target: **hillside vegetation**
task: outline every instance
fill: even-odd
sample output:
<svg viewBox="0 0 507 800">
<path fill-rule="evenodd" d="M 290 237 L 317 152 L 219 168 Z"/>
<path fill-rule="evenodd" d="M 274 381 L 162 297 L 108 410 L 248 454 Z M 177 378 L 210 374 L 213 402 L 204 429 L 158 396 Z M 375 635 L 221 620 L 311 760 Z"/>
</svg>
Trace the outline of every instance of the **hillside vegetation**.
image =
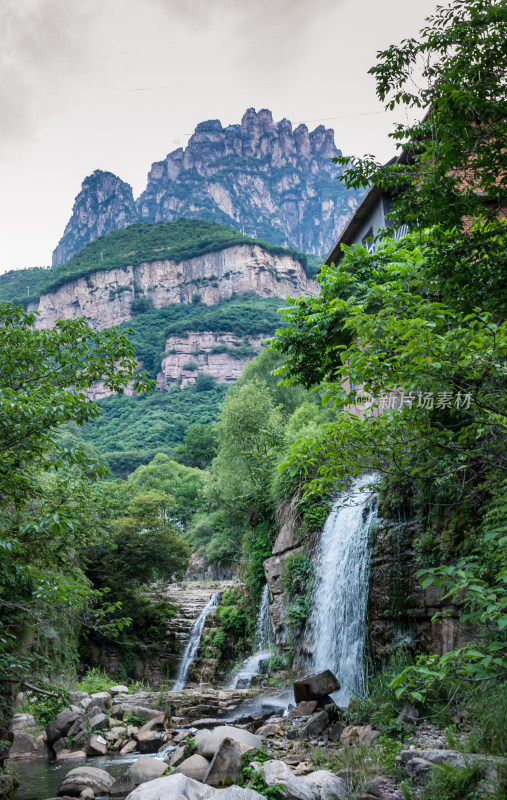
<svg viewBox="0 0 507 800">
<path fill-rule="evenodd" d="M 279 327 L 282 321 L 277 311 L 286 304 L 279 298 L 260 298 L 255 295 L 245 295 L 240 298 L 235 298 L 210 306 L 199 304 L 173 304 L 160 309 L 149 309 L 138 315 L 133 320 L 120 327 L 133 330 L 130 337 L 135 348 L 138 359 L 142 361 L 144 367 L 154 379 L 161 366 L 161 361 L 167 338 L 172 335 L 185 336 L 191 331 L 221 333 L 230 333 L 242 338 L 248 347 L 249 338 L 263 334 L 270 335 Z"/>
<path fill-rule="evenodd" d="M 139 223 L 103 236 L 88 245 L 64 264 L 48 268 L 39 267 L 20 270 L 11 270 L 0 277 L 0 301 L 25 306 L 39 298 L 41 294 L 55 291 L 67 282 L 88 276 L 96 271 L 136 266 L 141 263 L 164 259 L 169 259 L 175 263 L 242 244 L 257 244 L 270 253 L 283 255 L 289 253 L 299 261 L 308 275 L 316 273 L 316 259 L 301 253 L 246 236 L 237 231 L 227 227 L 197 220 L 180 219 L 174 222 L 150 223 Z"/>
</svg>

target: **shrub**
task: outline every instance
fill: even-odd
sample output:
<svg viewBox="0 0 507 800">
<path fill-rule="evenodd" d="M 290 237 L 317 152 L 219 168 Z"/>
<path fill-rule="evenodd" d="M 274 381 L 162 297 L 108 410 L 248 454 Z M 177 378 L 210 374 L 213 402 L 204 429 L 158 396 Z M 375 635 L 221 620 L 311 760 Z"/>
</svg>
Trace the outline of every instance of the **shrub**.
<svg viewBox="0 0 507 800">
<path fill-rule="evenodd" d="M 89 669 L 78 685 L 79 690 L 84 691 L 90 694 L 97 692 L 107 691 L 111 685 L 111 679 L 104 669 L 95 667 Z"/>
</svg>

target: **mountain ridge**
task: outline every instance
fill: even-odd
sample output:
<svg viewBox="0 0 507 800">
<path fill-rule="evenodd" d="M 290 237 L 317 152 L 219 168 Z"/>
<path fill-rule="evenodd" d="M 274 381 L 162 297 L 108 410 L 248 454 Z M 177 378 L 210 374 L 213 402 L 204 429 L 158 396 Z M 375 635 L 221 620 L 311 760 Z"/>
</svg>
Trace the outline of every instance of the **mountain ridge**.
<svg viewBox="0 0 507 800">
<path fill-rule="evenodd" d="M 228 226 L 255 238 L 260 238 L 272 244 L 295 248 L 306 253 L 322 256 L 329 250 L 339 231 L 356 206 L 360 193 L 345 188 L 337 179 L 343 171 L 330 160 L 342 152 L 335 146 L 333 130 L 321 125 L 311 131 L 302 123 L 293 130 L 291 122 L 286 118 L 275 124 L 270 110 L 249 108 L 240 123 L 223 127 L 219 120 L 209 120 L 198 124 L 186 147 L 173 150 L 163 160 L 154 162 L 149 170 L 146 188 L 135 202 L 130 186 L 112 173 L 97 170 L 85 179 L 62 237 L 53 254 L 53 266 L 64 263 L 100 234 L 123 228 L 138 221 L 156 222 L 195 219 Z"/>
</svg>

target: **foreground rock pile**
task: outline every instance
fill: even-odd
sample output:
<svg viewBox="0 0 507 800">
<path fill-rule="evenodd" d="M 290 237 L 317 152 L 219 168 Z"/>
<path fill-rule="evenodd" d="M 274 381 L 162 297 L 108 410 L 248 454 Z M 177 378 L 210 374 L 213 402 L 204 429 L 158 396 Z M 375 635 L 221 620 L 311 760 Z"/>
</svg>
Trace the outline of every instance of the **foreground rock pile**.
<svg viewBox="0 0 507 800">
<path fill-rule="evenodd" d="M 281 695 L 253 697 L 250 692 L 201 688 L 163 696 L 148 692 L 129 695 L 123 685 L 90 695 L 80 692 L 72 694 L 73 706 L 61 712 L 47 728 L 44 736 L 33 737 L 36 742 L 45 744 L 58 760 L 109 754 L 138 754 L 120 777 L 113 777 L 106 770 L 91 766 L 78 766 L 67 773 L 58 790 L 59 798 L 125 800 L 204 800 L 217 797 L 226 800 L 257 800 L 266 787 L 278 787 L 277 800 L 402 800 L 402 792 L 392 779 L 383 774 L 377 754 L 383 747 L 377 741 L 382 733 L 367 725 L 348 725 L 340 718 L 341 712 L 328 696 L 337 682 L 331 674 L 323 673 L 295 682 L 294 690 L 297 706 L 286 704 Z M 491 785 L 496 779 L 498 760 L 463 754 L 425 744 L 426 730 L 418 740 L 417 710 L 406 703 L 398 718 L 399 724 L 408 725 L 413 737 L 396 758 L 400 769 L 420 787 L 429 781 L 434 766 L 445 763 L 462 767 L 467 759 L 480 763 L 484 781 Z M 358 746 L 365 762 L 375 762 L 374 772 L 367 770 L 367 781 L 351 768 L 319 769 L 316 755 L 325 756 L 324 763 L 332 764 L 336 754 L 351 752 Z M 26 726 L 31 721 L 26 714 L 14 719 L 14 741 L 10 753 L 28 749 Z"/>
</svg>

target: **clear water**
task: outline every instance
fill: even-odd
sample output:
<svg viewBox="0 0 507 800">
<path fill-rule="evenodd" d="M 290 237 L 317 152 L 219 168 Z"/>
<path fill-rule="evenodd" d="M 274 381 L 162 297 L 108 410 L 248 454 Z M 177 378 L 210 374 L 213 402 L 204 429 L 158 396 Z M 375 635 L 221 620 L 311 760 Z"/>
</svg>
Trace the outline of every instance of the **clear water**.
<svg viewBox="0 0 507 800">
<path fill-rule="evenodd" d="M 261 674 L 262 670 L 262 663 L 268 660 L 273 653 L 274 643 L 274 639 L 269 610 L 269 593 L 268 586 L 265 584 L 262 594 L 257 617 L 256 629 L 253 642 L 254 648 L 254 653 L 242 663 L 238 671 L 234 676 L 229 685 L 229 689 L 234 689 L 239 685 L 243 687 L 249 686 L 254 676 Z"/>
<path fill-rule="evenodd" d="M 47 762 L 43 759 L 23 760 L 12 764 L 11 768 L 19 775 L 21 783 L 13 796 L 13 800 L 41 800 L 56 797 L 58 789 L 64 778 L 70 770 L 83 766 L 91 766 L 106 770 L 110 774 L 115 777 L 121 776 L 140 755 L 140 752 L 123 756 L 115 756 L 97 757 L 81 760 L 68 760 Z"/>
<path fill-rule="evenodd" d="M 217 607 L 221 593 L 216 592 L 212 597 L 199 616 L 193 626 L 190 633 L 189 639 L 182 657 L 175 682 L 171 691 L 180 691 L 185 687 L 188 681 L 188 676 L 189 670 L 196 656 L 207 616 Z"/>
<path fill-rule="evenodd" d="M 375 475 L 367 475 L 356 479 L 350 490 L 336 501 L 323 529 L 317 555 L 316 578 L 310 621 L 310 629 L 313 641 L 312 666 L 314 671 L 331 670 L 340 682 L 342 688 L 332 696 L 339 707 L 347 707 L 352 694 L 364 694 L 367 684 L 365 665 L 365 647 L 367 624 L 367 609 L 371 551 L 370 546 L 370 529 L 377 516 L 375 495 L 364 488 L 375 481 Z"/>
</svg>

